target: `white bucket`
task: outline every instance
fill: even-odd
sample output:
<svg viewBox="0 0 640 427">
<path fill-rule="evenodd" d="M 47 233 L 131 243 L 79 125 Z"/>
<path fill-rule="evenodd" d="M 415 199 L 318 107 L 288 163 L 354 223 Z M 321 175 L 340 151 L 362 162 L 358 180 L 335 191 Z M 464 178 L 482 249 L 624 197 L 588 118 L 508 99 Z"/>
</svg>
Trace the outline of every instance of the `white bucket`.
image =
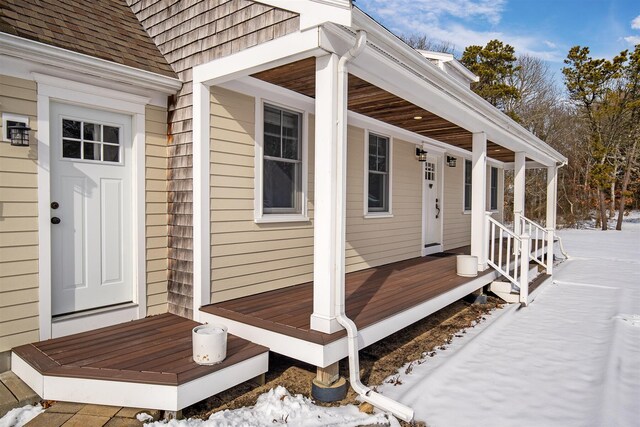
<svg viewBox="0 0 640 427">
<path fill-rule="evenodd" d="M 476 277 L 478 272 L 478 257 L 469 255 L 457 255 L 456 260 L 457 271 L 457 275 L 465 277 Z"/>
<path fill-rule="evenodd" d="M 221 362 L 226 358 L 227 342 L 227 326 L 216 324 L 204 324 L 194 328 L 192 332 L 192 338 L 193 360 L 200 365 L 213 365 Z"/>
</svg>

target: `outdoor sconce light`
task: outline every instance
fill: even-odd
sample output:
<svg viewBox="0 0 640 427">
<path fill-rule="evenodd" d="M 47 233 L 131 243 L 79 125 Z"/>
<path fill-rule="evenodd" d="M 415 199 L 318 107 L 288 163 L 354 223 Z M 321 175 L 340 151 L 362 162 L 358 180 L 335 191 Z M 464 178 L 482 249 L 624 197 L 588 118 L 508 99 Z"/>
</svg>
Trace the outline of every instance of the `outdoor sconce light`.
<svg viewBox="0 0 640 427">
<path fill-rule="evenodd" d="M 419 162 L 426 162 L 427 158 L 427 152 L 422 149 L 417 147 L 416 150 L 416 157 L 417 157 Z"/>
<path fill-rule="evenodd" d="M 10 136 L 10 142 L 12 146 L 29 146 L 29 132 L 31 129 L 23 123 L 17 123 L 6 128 L 9 130 Z"/>
<path fill-rule="evenodd" d="M 447 156 L 447 163 L 449 167 L 456 167 L 456 158 L 452 156 Z"/>
</svg>

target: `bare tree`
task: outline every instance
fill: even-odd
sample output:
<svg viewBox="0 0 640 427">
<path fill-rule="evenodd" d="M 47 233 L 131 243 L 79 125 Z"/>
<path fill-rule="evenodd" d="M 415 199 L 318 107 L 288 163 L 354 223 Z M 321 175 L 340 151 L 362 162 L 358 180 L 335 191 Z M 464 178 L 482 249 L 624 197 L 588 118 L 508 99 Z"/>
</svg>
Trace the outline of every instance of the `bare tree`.
<svg viewBox="0 0 640 427">
<path fill-rule="evenodd" d="M 415 49 L 454 54 L 456 49 L 454 43 L 447 41 L 441 41 L 429 38 L 428 36 L 414 33 L 409 35 L 401 35 L 398 37 L 411 47 Z"/>
</svg>

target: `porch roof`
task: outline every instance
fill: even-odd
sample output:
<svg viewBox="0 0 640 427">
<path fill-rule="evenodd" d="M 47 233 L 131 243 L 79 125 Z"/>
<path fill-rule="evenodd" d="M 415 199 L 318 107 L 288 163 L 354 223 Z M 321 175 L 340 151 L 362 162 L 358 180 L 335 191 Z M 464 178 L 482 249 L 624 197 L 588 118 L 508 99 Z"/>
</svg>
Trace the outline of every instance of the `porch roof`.
<svg viewBox="0 0 640 427">
<path fill-rule="evenodd" d="M 440 141 L 471 152 L 472 144 L 472 132 L 461 127 L 433 113 L 368 82 L 350 73 L 349 78 L 349 92 L 348 109 L 352 111 L 434 140 Z M 316 60 L 315 56 L 253 74 L 252 77 L 277 85 L 309 97 L 315 98 L 316 82 L 315 78 Z M 487 141 L 487 156 L 503 162 L 514 162 L 514 152 L 491 141 Z"/>
<path fill-rule="evenodd" d="M 513 120 L 432 63 L 359 9 L 352 8 L 352 24 L 348 27 L 330 23 L 288 35 L 229 56 L 194 67 L 194 83 L 206 86 L 217 85 L 251 75 L 258 78 L 312 98 L 314 94 L 316 73 L 314 58 L 333 53 L 341 56 L 353 46 L 357 30 L 364 30 L 367 34 L 367 44 L 363 52 L 349 64 L 349 109 L 382 121 L 415 135 L 414 140 L 420 138 L 449 152 L 470 156 L 472 133 L 485 132 L 487 139 L 487 156 L 503 162 L 513 162 L 513 152 L 524 152 L 529 160 L 547 166 L 566 162 L 566 158 Z"/>
</svg>

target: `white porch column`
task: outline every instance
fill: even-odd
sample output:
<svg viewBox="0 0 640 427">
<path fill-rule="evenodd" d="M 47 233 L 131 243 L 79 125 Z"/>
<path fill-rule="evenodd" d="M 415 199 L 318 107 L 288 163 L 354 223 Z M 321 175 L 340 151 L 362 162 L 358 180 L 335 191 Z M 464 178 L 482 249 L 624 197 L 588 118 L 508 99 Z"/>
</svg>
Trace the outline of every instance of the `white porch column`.
<svg viewBox="0 0 640 427">
<path fill-rule="evenodd" d="M 341 329 L 335 317 L 337 268 L 341 261 L 336 250 L 337 227 L 339 226 L 338 210 L 340 205 L 342 185 L 338 182 L 340 162 L 338 162 L 337 137 L 337 67 L 339 58 L 335 53 L 316 58 L 315 123 L 315 160 L 314 183 L 314 236 L 313 311 L 310 321 L 311 329 L 326 333 L 332 333 Z"/>
<path fill-rule="evenodd" d="M 472 187 L 471 210 L 471 255 L 478 257 L 478 270 L 483 272 L 487 267 L 487 262 L 486 257 L 488 244 L 485 231 L 486 191 L 486 134 L 483 132 L 473 133 L 472 140 Z"/>
<path fill-rule="evenodd" d="M 546 216 L 546 225 L 548 242 L 547 251 L 547 274 L 553 274 L 553 249 L 556 224 L 557 204 L 557 174 L 558 170 L 557 166 L 549 166 L 547 169 L 547 183 Z"/>
<path fill-rule="evenodd" d="M 524 152 L 516 152 L 515 155 L 514 182 L 514 233 L 519 236 L 522 232 L 521 227 L 521 218 L 524 214 L 525 200 L 525 176 L 526 171 L 525 164 L 526 156 Z"/>
</svg>

